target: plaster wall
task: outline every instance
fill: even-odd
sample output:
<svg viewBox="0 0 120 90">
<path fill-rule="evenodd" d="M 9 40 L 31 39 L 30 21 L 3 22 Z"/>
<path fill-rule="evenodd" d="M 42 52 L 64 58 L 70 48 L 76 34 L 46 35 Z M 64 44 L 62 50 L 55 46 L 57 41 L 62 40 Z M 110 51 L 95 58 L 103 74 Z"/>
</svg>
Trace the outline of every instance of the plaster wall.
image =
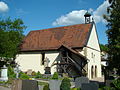
<svg viewBox="0 0 120 90">
<path fill-rule="evenodd" d="M 93 23 L 93 25 L 89 39 L 87 44 L 86 49 L 87 54 L 86 55 L 88 56 L 85 56 L 89 59 L 88 68 L 88 76 L 91 80 L 92 78 L 92 73 L 91 75 L 92 71 L 92 69 L 91 71 L 93 65 L 93 78 L 95 78 L 95 66 L 97 70 L 96 69 L 97 74 L 96 77 L 101 77 L 101 55 L 100 50 L 99 43 L 98 39 L 95 25 Z"/>
<path fill-rule="evenodd" d="M 100 50 L 99 43 L 96 31 L 95 25 L 93 25 L 89 38 L 87 43 L 86 47 L 84 47 L 82 51 L 80 53 L 85 56 L 87 57 L 88 61 L 87 68 L 88 78 L 90 79 L 96 78 L 95 77 L 95 67 L 97 67 L 97 71 L 96 69 L 97 73 L 96 77 L 97 75 L 97 77 L 101 77 L 101 55 Z M 91 73 L 92 73 L 91 69 L 93 65 L 93 70 L 94 74 L 93 72 L 93 78 L 92 78 Z"/>
<path fill-rule="evenodd" d="M 31 70 L 38 72 L 36 71 L 40 71 L 41 74 L 44 74 L 45 70 L 44 72 L 45 66 L 41 64 L 42 60 L 42 56 L 41 53 L 33 53 L 33 51 L 31 55 L 31 53 L 26 53 L 17 55 L 16 62 L 20 65 L 20 69 L 25 72 L 26 71 L 30 69 L 33 69 Z M 56 73 L 56 66 L 52 66 L 53 62 L 58 59 L 59 59 L 59 53 L 57 52 L 53 52 L 49 51 L 51 52 L 46 52 L 45 55 L 45 59 L 47 57 L 49 60 L 50 61 L 48 66 L 51 67 L 51 73 L 52 75 L 55 71 Z"/>
</svg>

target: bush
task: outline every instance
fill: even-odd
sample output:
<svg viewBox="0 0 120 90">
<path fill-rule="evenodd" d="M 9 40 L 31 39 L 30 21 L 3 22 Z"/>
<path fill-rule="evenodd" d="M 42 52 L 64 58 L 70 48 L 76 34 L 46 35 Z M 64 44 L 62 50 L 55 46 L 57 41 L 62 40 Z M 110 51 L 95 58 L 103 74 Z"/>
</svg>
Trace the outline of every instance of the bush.
<svg viewBox="0 0 120 90">
<path fill-rule="evenodd" d="M 120 90 L 120 80 L 118 79 L 116 80 L 114 80 L 113 83 L 114 87 L 116 90 Z"/>
<path fill-rule="evenodd" d="M 58 80 L 58 73 L 56 71 L 53 75 L 52 79 Z"/>
<path fill-rule="evenodd" d="M 35 78 L 42 78 L 42 74 L 38 71 L 36 74 Z"/>
<path fill-rule="evenodd" d="M 68 78 L 64 78 L 61 83 L 60 88 L 60 90 L 70 90 L 70 85 L 71 87 L 70 80 Z"/>
<path fill-rule="evenodd" d="M 14 70 L 10 65 L 8 68 L 8 78 L 12 78 L 12 79 L 16 78 L 16 73 L 15 75 Z"/>
<path fill-rule="evenodd" d="M 22 72 L 20 72 L 20 79 L 25 80 L 25 79 L 29 79 L 29 76 L 26 74 Z"/>
<path fill-rule="evenodd" d="M 32 76 L 36 76 L 36 72 L 34 70 L 31 74 Z"/>
<path fill-rule="evenodd" d="M 47 85 L 45 85 L 43 89 L 44 90 L 51 90 L 49 88 L 49 84 Z"/>
<path fill-rule="evenodd" d="M 80 90 L 80 88 L 71 88 L 71 90 Z"/>
</svg>

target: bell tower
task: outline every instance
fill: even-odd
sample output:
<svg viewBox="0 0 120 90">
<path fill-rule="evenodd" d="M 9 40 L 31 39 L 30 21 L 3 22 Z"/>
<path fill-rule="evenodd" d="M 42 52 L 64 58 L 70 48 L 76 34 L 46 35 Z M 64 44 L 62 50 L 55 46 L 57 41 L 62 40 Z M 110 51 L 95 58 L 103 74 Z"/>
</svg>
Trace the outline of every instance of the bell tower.
<svg viewBox="0 0 120 90">
<path fill-rule="evenodd" d="M 87 24 L 91 23 L 90 16 L 92 15 L 87 11 L 84 16 L 85 18 L 85 24 Z"/>
</svg>

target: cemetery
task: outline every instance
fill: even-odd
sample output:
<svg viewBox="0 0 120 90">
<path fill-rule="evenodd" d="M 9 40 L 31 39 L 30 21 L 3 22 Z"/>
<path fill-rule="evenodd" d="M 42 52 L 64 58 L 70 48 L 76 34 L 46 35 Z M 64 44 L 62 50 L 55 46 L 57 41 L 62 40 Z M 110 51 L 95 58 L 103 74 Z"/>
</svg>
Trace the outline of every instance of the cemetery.
<svg viewBox="0 0 120 90">
<path fill-rule="evenodd" d="M 79 1 L 77 4 L 72 1 L 78 1 L 76 0 L 58 0 L 61 2 L 54 0 L 55 4 L 53 4 L 52 0 L 45 2 L 45 0 L 30 1 L 28 5 L 27 0 L 23 0 L 18 1 L 14 0 L 0 0 L 0 90 L 120 90 L 120 24 L 120 0 L 102 0 L 97 0 L 96 2 L 88 0 L 77 0 Z M 23 20 L 21 19 L 25 20 L 26 25 L 25 26 Z M 28 29 L 24 32 L 27 27 L 28 24 Z M 29 11 L 23 11 L 27 9 Z M 18 19 L 14 18 L 18 16 Z M 27 7 L 25 6 L 27 2 Z M 99 5 L 98 7 L 95 5 Z M 5 17 L 9 17 L 5 19 Z M 9 16 L 10 14 L 11 18 Z"/>
<path fill-rule="evenodd" d="M 7 61 L 7 58 L 1 58 L 0 81 L 0 90 L 120 90 L 120 78 L 116 71 L 118 69 L 114 69 L 111 75 L 111 76 L 108 68 L 107 65 L 102 66 L 101 63 L 101 52 L 100 47 L 98 41 L 95 25 L 94 21 L 91 22 L 90 16 L 91 16 L 87 11 L 84 16 L 85 18 L 85 24 L 81 24 L 54 28 L 42 30 L 32 31 L 26 37 L 24 43 L 21 44 L 21 49 L 19 54 L 15 54 L 16 58 L 13 59 L 9 58 L 11 62 Z M 56 42 L 57 40 L 57 44 L 55 43 L 51 43 L 51 39 L 49 41 L 47 36 L 49 35 L 44 32 L 50 33 L 48 34 L 52 37 L 54 37 L 53 41 Z M 75 35 L 71 38 L 71 36 L 76 30 L 76 35 Z M 82 38 L 78 39 L 77 38 L 80 34 Z M 50 47 L 49 48 L 50 42 L 52 47 L 54 47 L 54 49 Z M 41 35 L 42 36 L 41 38 L 37 38 Z M 72 39 L 73 39 L 72 42 L 68 39 Z M 42 42 L 39 42 L 39 46 L 37 40 Z M 63 44 L 66 42 L 68 45 Z M 83 43 L 77 43 L 80 42 L 83 41 Z M 74 46 L 78 45 L 77 48 Z M 42 35 L 46 36 L 44 37 L 44 39 Z M 70 37 L 68 38 L 66 40 L 66 37 Z M 46 43 L 46 46 L 43 44 Z M 59 34 L 63 35 L 59 36 Z M 104 64 L 107 62 L 103 62 Z"/>
<path fill-rule="evenodd" d="M 89 80 L 87 77 L 83 77 L 71 78 L 66 74 L 64 72 L 64 76 L 62 78 L 56 71 L 53 75 L 47 74 L 41 74 L 38 70 L 38 72 L 31 71 L 25 72 L 21 72 L 19 69 L 19 67 L 14 68 L 10 67 L 6 67 L 5 64 L 1 70 L 0 85 L 1 86 L 7 88 L 6 90 L 111 90 L 113 88 L 114 90 L 118 90 L 119 89 L 114 89 L 115 88 L 119 88 L 120 81 L 118 80 L 106 80 L 106 86 L 103 81 L 102 84 L 100 82 L 94 81 Z M 112 87 L 111 85 L 112 83 Z M 117 85 L 118 83 L 118 87 Z"/>
</svg>

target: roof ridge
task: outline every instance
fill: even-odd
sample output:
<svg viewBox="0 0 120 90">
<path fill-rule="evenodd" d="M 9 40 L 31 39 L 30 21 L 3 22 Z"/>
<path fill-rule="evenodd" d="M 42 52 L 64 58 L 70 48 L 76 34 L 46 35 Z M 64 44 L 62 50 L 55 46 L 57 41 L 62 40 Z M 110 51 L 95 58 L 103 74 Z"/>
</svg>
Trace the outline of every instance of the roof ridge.
<svg viewBox="0 0 120 90">
<path fill-rule="evenodd" d="M 72 26 L 70 27 L 74 26 L 81 25 L 93 24 L 91 23 L 86 23 L 88 24 L 83 23 L 81 24 L 77 24 L 64 26 L 56 27 L 43 29 L 37 30 L 33 30 L 28 33 L 33 32 L 46 30 L 58 29 L 57 28 L 69 27 Z"/>
</svg>

